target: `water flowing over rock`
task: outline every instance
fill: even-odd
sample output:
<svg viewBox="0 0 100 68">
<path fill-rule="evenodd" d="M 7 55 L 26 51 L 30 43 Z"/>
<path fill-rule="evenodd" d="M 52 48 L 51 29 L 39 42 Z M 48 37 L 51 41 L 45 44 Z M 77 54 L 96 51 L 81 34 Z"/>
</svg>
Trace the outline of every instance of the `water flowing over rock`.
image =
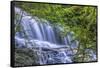
<svg viewBox="0 0 100 68">
<path fill-rule="evenodd" d="M 50 24 L 51 23 L 47 21 L 42 19 L 42 20 L 36 17 L 33 17 L 25 12 L 26 11 L 23 11 L 19 8 L 15 7 L 15 14 L 19 14 L 19 19 L 16 21 L 15 22 L 16 27 L 15 25 L 16 29 L 18 25 L 19 27 L 20 25 L 20 31 L 17 31 L 15 34 L 15 40 L 16 46 L 21 48 L 22 47 L 26 47 L 31 49 L 35 49 L 33 50 L 36 51 L 37 54 L 39 59 L 37 62 L 42 65 L 43 64 L 50 64 L 65 63 L 70 63 L 74 62 L 72 60 L 72 55 L 76 54 L 77 53 L 77 49 L 76 51 L 71 50 L 76 48 L 78 47 L 78 43 L 80 43 L 76 40 L 75 39 L 72 43 L 74 33 L 73 32 L 69 32 L 66 36 L 67 37 L 62 38 L 59 33 L 56 32 L 60 29 L 56 29 L 58 28 L 54 29 L 54 27 Z"/>
</svg>

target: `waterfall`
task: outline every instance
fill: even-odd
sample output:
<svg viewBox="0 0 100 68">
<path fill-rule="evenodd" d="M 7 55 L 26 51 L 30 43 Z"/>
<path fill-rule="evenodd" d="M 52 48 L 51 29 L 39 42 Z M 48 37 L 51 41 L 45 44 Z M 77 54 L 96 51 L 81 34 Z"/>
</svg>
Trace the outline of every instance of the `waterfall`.
<svg viewBox="0 0 100 68">
<path fill-rule="evenodd" d="M 65 63 L 72 63 L 72 55 L 76 54 L 77 51 L 73 51 L 73 52 L 70 50 L 78 47 L 78 41 L 76 40 L 72 42 L 73 38 L 73 32 L 69 32 L 69 34 L 65 37 L 62 39 L 60 35 L 60 34 L 57 33 L 57 30 L 56 32 L 54 28 L 50 23 L 50 22 L 43 19 L 44 20 L 41 20 L 37 17 L 33 17 L 25 12 L 26 11 L 23 11 L 19 8 L 15 7 L 15 14 L 19 14 L 19 16 L 21 19 L 22 20 L 18 23 L 17 21 L 15 24 L 19 24 L 20 26 L 20 31 L 16 32 L 15 35 L 15 41 L 18 47 L 26 47 L 31 49 L 33 48 L 37 48 L 38 50 L 37 54 L 39 57 L 39 64 L 50 64 Z M 55 29 L 58 30 L 60 29 Z"/>
</svg>

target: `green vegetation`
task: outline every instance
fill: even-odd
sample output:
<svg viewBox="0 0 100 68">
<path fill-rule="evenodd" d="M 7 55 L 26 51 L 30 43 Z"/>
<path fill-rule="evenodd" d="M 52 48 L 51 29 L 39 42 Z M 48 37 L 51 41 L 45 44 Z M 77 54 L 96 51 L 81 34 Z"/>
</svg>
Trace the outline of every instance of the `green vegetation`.
<svg viewBox="0 0 100 68">
<path fill-rule="evenodd" d="M 61 26 L 61 27 L 65 30 L 61 31 L 62 36 L 67 34 L 67 32 L 72 31 L 75 33 L 75 39 L 76 39 L 80 42 L 79 45 L 77 54 L 75 55 L 73 61 L 76 62 L 87 62 L 90 60 L 87 60 L 88 54 L 89 53 L 84 50 L 88 49 L 92 49 L 94 52 L 95 54 L 97 49 L 96 50 L 97 45 L 96 47 L 97 35 L 96 37 L 97 31 L 97 16 L 96 18 L 97 12 L 97 7 L 93 6 L 79 6 L 65 5 L 45 4 L 39 3 L 41 4 L 35 3 L 30 3 L 16 2 L 15 6 L 22 8 L 23 10 L 29 13 L 31 14 L 29 15 L 35 16 L 41 19 L 45 19 L 51 22 L 51 24 L 55 27 L 57 25 Z M 31 60 L 30 58 L 29 60 Z"/>
</svg>

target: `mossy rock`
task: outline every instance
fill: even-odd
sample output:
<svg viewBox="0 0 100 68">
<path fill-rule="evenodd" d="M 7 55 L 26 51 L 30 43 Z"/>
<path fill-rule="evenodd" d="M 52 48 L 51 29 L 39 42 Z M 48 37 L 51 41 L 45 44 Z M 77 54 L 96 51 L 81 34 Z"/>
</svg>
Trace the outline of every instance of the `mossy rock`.
<svg viewBox="0 0 100 68">
<path fill-rule="evenodd" d="M 38 65 L 38 61 L 37 63 L 38 59 L 38 58 L 36 54 L 33 50 L 26 48 L 16 48 L 15 51 L 15 66 L 23 66 L 34 65 Z"/>
</svg>

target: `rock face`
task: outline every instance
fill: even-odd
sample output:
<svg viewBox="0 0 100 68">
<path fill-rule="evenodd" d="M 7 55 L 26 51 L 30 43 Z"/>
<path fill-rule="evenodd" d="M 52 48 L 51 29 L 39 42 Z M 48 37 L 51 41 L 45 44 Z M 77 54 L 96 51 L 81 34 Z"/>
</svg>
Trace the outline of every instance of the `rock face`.
<svg viewBox="0 0 100 68">
<path fill-rule="evenodd" d="M 15 37 L 15 41 L 17 49 L 22 48 L 22 49 L 25 48 L 30 49 L 34 52 L 36 53 L 31 53 L 36 56 L 37 56 L 38 60 L 35 60 L 35 62 L 31 61 L 33 59 L 29 59 L 30 62 L 28 63 L 33 63 L 32 64 L 36 62 L 36 63 L 41 65 L 48 64 L 66 63 L 70 63 L 74 62 L 72 60 L 72 56 L 78 51 L 72 51 L 72 49 L 76 49 L 78 46 L 78 41 L 76 40 L 73 41 L 74 32 L 73 34 L 73 32 L 69 32 L 66 36 L 67 37 L 62 38 L 58 32 L 60 31 L 59 27 L 55 28 L 52 26 L 51 26 L 50 22 L 46 21 L 47 20 L 42 20 L 36 17 L 33 17 L 29 15 L 24 11 L 23 11 L 20 9 L 15 7 L 15 13 L 19 15 L 19 17 L 16 21 L 15 19 L 15 27 L 18 28 L 16 27 L 20 26 L 20 30 L 16 32 Z M 27 60 L 25 66 L 28 62 L 27 63 Z M 22 59 L 24 58 L 22 57 L 21 57 Z M 17 55 L 19 56 L 18 53 Z"/>
</svg>

